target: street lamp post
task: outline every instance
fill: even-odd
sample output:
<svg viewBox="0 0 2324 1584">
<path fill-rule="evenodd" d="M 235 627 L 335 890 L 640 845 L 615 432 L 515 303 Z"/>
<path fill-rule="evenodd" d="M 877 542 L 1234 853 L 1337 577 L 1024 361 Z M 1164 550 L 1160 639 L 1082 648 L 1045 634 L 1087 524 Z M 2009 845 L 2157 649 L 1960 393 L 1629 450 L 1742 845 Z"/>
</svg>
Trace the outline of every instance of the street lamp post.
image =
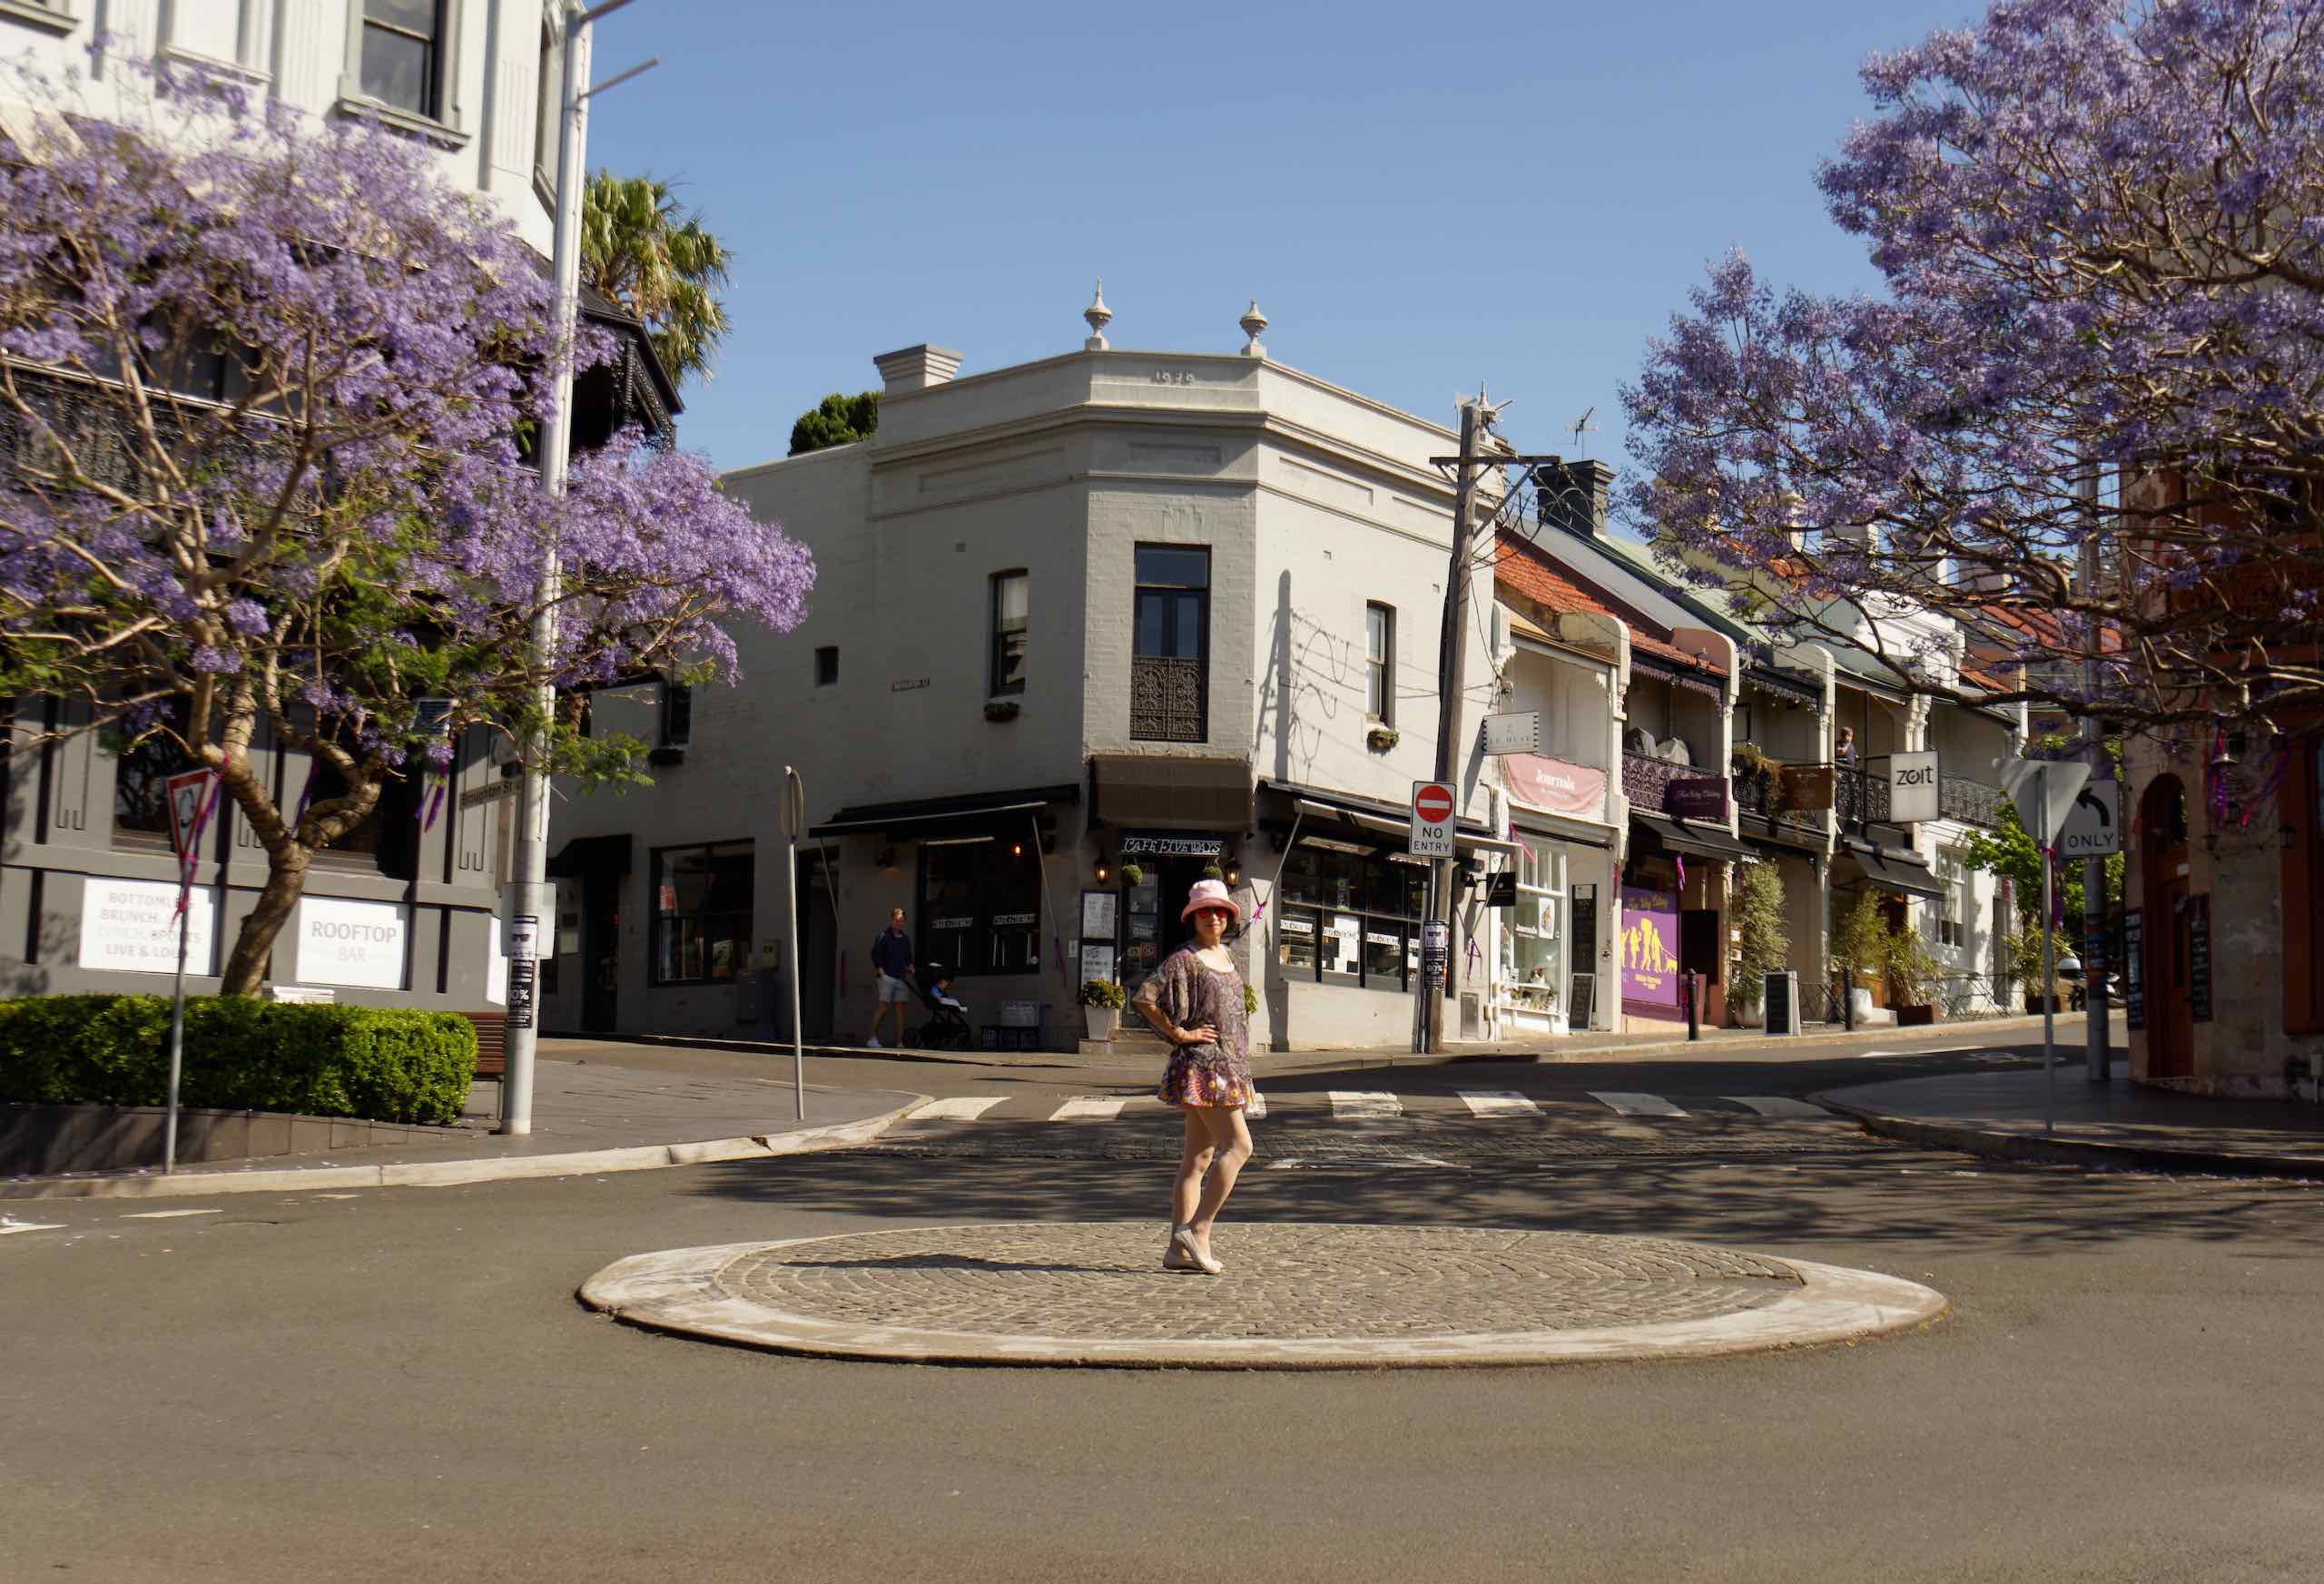
<svg viewBox="0 0 2324 1584">
<path fill-rule="evenodd" d="M 593 23 L 631 1 L 609 0 L 585 10 L 578 0 L 563 0 L 560 108 L 553 247 L 555 365 L 540 448 L 541 489 L 553 500 L 565 495 L 570 453 L 574 372 L 571 351 L 576 328 L 587 103 L 591 96 L 657 64 L 652 59 L 594 88 L 586 87 Z M 516 950 L 532 950 L 514 926 L 518 919 L 547 920 L 547 938 L 556 939 L 546 871 L 550 781 L 546 752 L 546 728 L 556 705 L 553 657 L 558 629 L 556 605 L 562 570 L 554 538 L 543 546 L 530 639 L 540 677 L 534 694 L 535 715 L 524 754 L 519 817 L 505 937 Z M 513 956 L 499 1133 L 518 1136 L 530 1134 L 538 1018 L 533 961 Z"/>
</svg>

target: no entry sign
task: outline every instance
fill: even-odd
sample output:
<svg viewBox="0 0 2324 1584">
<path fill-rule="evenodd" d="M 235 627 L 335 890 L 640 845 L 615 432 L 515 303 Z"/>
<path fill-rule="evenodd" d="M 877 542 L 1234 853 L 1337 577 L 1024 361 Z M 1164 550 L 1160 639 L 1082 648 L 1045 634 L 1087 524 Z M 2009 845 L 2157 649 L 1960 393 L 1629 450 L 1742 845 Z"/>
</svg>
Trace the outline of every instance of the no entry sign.
<svg viewBox="0 0 2324 1584">
<path fill-rule="evenodd" d="M 1413 783 L 1411 806 L 1412 816 L 1408 850 L 1415 857 L 1449 859 L 1454 856 L 1453 830 L 1455 798 L 1453 787 L 1444 782 L 1420 782 Z"/>
</svg>

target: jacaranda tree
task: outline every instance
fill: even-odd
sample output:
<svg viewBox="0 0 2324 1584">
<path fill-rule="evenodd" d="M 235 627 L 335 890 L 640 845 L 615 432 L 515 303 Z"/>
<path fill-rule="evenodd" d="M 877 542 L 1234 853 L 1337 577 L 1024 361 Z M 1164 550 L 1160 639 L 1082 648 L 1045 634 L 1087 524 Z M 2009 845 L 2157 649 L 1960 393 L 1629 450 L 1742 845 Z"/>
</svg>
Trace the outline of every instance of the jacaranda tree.
<svg viewBox="0 0 2324 1584">
<path fill-rule="evenodd" d="M 2017 696 L 2149 729 L 2195 720 L 2230 724 L 2324 704 L 2324 547 L 2316 514 L 2324 498 L 2324 0 L 2004 0 L 1974 30 L 1939 33 L 1862 71 L 1875 109 L 1818 174 L 1834 219 L 1866 240 L 1887 291 L 1842 300 L 1769 288 L 1738 255 L 1718 263 L 1625 394 L 1640 473 L 1625 501 L 1630 517 L 1702 583 L 1744 589 L 1755 615 L 1801 636 L 1880 647 L 1890 613 L 1925 608 L 2009 632 L 2026 670 Z M 2108 651 L 2095 698 L 2070 661 L 2095 644 Z M 1900 674 L 1925 683 L 1931 655 L 1886 653 Z M 2077 556 L 2094 539 L 2098 576 L 2091 592 L 2076 585 Z M 1990 623 L 1994 609 L 2056 619 Z"/>
<path fill-rule="evenodd" d="M 807 552 L 721 494 L 704 460 L 620 439 L 576 463 L 566 497 L 547 501 L 526 458 L 559 358 L 586 367 L 611 349 L 601 336 L 556 346 L 545 267 L 478 199 L 438 182 L 422 155 L 389 134 L 242 110 L 229 91 L 162 74 L 145 113 L 111 122 L 77 114 L 70 90 L 27 79 L 15 95 L 43 107 L 36 147 L 0 142 L 0 415 L 6 471 L 0 508 L 0 692 L 78 700 L 85 725 L 123 741 L 162 735 L 212 769 L 266 849 L 270 878 L 223 970 L 228 993 L 254 993 L 314 855 L 370 816 L 389 781 L 439 773 L 473 727 L 537 739 L 556 767 L 598 779 L 631 775 L 641 744 L 580 737 L 574 712 L 527 719 L 540 681 L 573 689 L 655 674 L 734 675 L 734 618 L 795 626 L 814 575 Z M 331 773 L 328 794 L 278 799 L 261 751 L 275 741 L 310 751 Z M 536 654 L 528 638 L 545 546 L 564 559 L 555 652 Z"/>
</svg>

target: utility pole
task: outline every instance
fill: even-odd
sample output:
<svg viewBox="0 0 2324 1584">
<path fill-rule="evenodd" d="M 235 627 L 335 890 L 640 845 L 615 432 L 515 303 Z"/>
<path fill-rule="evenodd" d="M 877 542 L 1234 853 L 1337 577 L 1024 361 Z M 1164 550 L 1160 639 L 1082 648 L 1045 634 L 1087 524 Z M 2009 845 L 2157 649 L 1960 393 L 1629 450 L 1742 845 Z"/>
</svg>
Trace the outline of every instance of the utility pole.
<svg viewBox="0 0 2324 1584">
<path fill-rule="evenodd" d="M 2117 932 L 2110 931 L 2103 856 L 2090 856 L 2083 861 L 2085 1027 L 2086 1076 L 2090 1083 L 2102 1085 L 2110 1082 L 2107 987 L 2109 955 L 2122 949 Z M 2099 687 L 2098 628 L 2093 617 L 2101 574 L 2099 549 L 2099 468 L 2094 461 L 2087 463 L 2080 485 L 2084 505 L 2084 536 L 2080 547 L 2078 574 L 2083 603 L 2084 699 L 2094 702 Z M 2086 712 L 2080 723 L 2084 751 L 2093 782 L 2113 780 L 2098 715 Z"/>
<path fill-rule="evenodd" d="M 1454 498 L 1451 558 L 1440 636 L 1439 675 L 1439 722 L 1433 776 L 1440 782 L 1454 782 L 1468 646 L 1464 641 L 1472 575 L 1471 565 L 1475 457 L 1480 428 L 1491 418 L 1481 392 L 1477 400 L 1462 404 L 1459 455 L 1455 459 Z M 1415 1021 L 1412 1048 L 1418 1055 L 1438 1049 L 1442 1036 L 1442 995 L 1452 989 L 1454 954 L 1447 948 L 1443 992 L 1428 979 L 1424 955 L 1422 982 L 1415 1001 Z M 1458 859 L 1438 859 L 1431 866 L 1425 920 L 1449 925 L 1452 911 L 1452 873 Z M 1456 830 L 1461 800 L 1456 795 L 1454 819 Z"/>
<path fill-rule="evenodd" d="M 592 25 L 631 0 L 607 0 L 586 11 L 578 0 L 563 0 L 560 123 L 553 244 L 555 370 L 539 448 L 541 490 L 554 501 L 566 493 L 570 450 L 574 372 L 570 355 L 576 330 L 587 99 L 658 64 L 652 59 L 594 88 L 587 87 Z M 533 703 L 537 714 L 525 746 L 513 877 L 504 924 L 524 917 L 547 920 L 547 937 L 555 940 L 555 920 L 546 872 L 551 785 L 546 750 L 547 727 L 555 709 L 554 655 L 558 625 L 556 602 L 562 572 L 554 539 L 543 546 L 530 637 L 535 664 L 541 669 Z M 538 1011 L 532 961 L 513 959 L 499 1134 L 529 1136 L 537 1038 Z"/>
</svg>

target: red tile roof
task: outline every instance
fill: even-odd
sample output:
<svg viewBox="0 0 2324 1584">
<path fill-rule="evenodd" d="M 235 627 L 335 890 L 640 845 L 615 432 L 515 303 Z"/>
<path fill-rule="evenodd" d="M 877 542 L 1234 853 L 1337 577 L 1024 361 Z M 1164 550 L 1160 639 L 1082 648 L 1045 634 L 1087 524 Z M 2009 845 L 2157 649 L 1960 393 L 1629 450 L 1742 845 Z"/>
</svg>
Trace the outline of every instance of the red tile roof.
<svg viewBox="0 0 2324 1584">
<path fill-rule="evenodd" d="M 1649 623 L 1635 613 L 1619 609 L 1610 597 L 1571 577 L 1568 570 L 1558 566 L 1538 546 L 1506 529 L 1496 535 L 1495 583 L 1558 615 L 1589 613 L 1614 615 L 1630 629 L 1632 647 L 1671 663 L 1724 676 L 1725 666 L 1708 656 L 1698 658 L 1671 643 L 1669 630 Z"/>
</svg>

